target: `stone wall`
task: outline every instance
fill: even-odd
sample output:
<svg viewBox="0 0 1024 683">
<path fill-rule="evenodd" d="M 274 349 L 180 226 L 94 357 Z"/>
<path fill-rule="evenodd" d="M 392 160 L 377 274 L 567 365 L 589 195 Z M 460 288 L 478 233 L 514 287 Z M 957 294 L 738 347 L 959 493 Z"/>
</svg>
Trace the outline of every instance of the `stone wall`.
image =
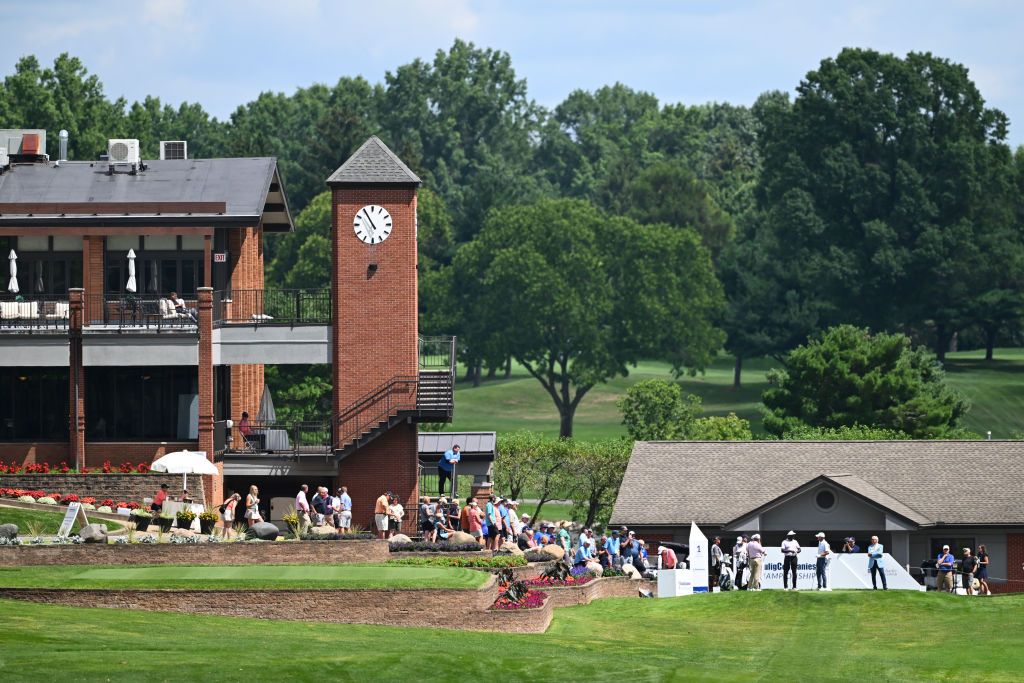
<svg viewBox="0 0 1024 683">
<path fill-rule="evenodd" d="M 134 565 L 155 564 L 178 565 L 310 564 L 383 562 L 388 559 L 387 543 L 379 540 L 353 540 L 349 541 L 287 541 L 265 542 L 230 542 L 193 544 L 137 544 L 29 545 L 0 547 L 0 566 L 101 565 Z"/>
<path fill-rule="evenodd" d="M 171 498 L 180 496 L 183 478 L 181 474 L 154 473 L 116 474 L 51 474 L 32 474 L 0 475 L 0 488 L 11 488 L 29 490 L 42 490 L 48 493 L 76 494 L 82 497 L 92 496 L 100 500 L 111 498 L 118 501 L 143 503 L 144 498 L 153 498 L 159 490 L 162 483 L 168 483 Z M 187 475 L 188 490 L 195 501 L 202 501 L 204 489 L 201 475 Z"/>
</svg>

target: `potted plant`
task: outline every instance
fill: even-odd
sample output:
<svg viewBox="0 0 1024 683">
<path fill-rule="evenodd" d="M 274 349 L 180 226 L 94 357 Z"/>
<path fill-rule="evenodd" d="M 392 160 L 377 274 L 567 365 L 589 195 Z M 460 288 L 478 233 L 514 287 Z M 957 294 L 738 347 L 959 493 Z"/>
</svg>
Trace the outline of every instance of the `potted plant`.
<svg viewBox="0 0 1024 683">
<path fill-rule="evenodd" d="M 137 530 L 143 532 L 147 531 L 152 519 L 152 513 L 144 508 L 140 508 L 133 511 L 133 512 L 129 520 L 134 522 Z"/>
<path fill-rule="evenodd" d="M 290 508 L 283 517 L 283 520 L 286 524 L 291 534 L 297 539 L 300 537 L 301 527 L 300 517 L 298 513 L 295 509 Z"/>
<path fill-rule="evenodd" d="M 211 534 L 219 518 L 218 512 L 211 510 L 206 510 L 198 514 L 201 533 L 207 535 Z"/>
<path fill-rule="evenodd" d="M 177 520 L 177 527 L 180 529 L 189 529 L 196 517 L 196 513 L 186 508 L 178 511 L 176 516 Z"/>
<path fill-rule="evenodd" d="M 173 516 L 166 512 L 162 512 L 156 520 L 160 528 L 161 532 L 165 533 L 169 532 L 175 520 Z"/>
</svg>

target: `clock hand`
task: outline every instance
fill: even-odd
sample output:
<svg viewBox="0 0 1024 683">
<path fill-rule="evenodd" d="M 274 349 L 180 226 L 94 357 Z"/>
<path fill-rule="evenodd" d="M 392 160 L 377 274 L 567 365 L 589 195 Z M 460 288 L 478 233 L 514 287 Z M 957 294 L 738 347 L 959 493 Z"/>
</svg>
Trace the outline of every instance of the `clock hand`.
<svg viewBox="0 0 1024 683">
<path fill-rule="evenodd" d="M 363 211 L 364 215 L 366 215 L 368 222 L 369 222 L 373 232 L 377 231 L 376 230 L 375 226 L 368 212 L 367 212 L 364 207 Z"/>
</svg>

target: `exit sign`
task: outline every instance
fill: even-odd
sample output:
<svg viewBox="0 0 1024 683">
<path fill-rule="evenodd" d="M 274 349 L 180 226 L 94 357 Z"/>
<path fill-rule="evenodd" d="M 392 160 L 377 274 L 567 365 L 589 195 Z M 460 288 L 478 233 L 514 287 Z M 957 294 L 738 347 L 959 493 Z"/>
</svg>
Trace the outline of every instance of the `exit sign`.
<svg viewBox="0 0 1024 683">
<path fill-rule="evenodd" d="M 227 253 L 213 253 L 213 263 L 227 263 Z"/>
</svg>

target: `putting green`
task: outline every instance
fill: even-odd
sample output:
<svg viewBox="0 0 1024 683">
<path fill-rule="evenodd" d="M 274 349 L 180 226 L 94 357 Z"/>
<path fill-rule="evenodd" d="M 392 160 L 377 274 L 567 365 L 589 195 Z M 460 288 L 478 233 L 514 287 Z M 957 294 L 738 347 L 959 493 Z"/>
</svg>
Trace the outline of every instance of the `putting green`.
<svg viewBox="0 0 1024 683">
<path fill-rule="evenodd" d="M 17 587 L 91 588 L 258 588 L 262 589 L 283 588 L 476 588 L 484 584 L 488 577 L 488 573 L 461 568 L 346 564 L 342 565 L 161 566 L 116 566 L 90 567 L 74 566 L 5 568 L 0 574 L 0 586 Z"/>
</svg>

